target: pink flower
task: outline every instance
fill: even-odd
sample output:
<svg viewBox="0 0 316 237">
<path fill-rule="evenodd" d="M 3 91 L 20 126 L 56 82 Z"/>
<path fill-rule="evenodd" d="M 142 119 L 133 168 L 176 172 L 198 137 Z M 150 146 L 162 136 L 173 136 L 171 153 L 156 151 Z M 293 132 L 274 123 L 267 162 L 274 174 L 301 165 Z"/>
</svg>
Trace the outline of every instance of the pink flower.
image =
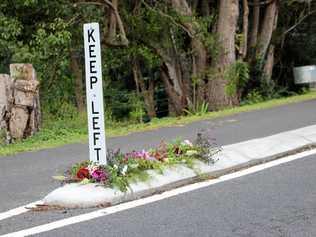
<svg viewBox="0 0 316 237">
<path fill-rule="evenodd" d="M 108 175 L 105 171 L 100 169 L 97 169 L 93 171 L 91 175 L 93 179 L 94 179 L 98 182 L 103 182 L 107 180 L 108 179 Z"/>
<path fill-rule="evenodd" d="M 149 152 L 148 152 L 144 150 L 140 151 L 134 151 L 130 153 L 127 153 L 125 156 L 125 160 L 127 161 L 129 159 L 135 159 L 152 160 L 157 160 L 154 157 L 150 156 Z"/>
</svg>

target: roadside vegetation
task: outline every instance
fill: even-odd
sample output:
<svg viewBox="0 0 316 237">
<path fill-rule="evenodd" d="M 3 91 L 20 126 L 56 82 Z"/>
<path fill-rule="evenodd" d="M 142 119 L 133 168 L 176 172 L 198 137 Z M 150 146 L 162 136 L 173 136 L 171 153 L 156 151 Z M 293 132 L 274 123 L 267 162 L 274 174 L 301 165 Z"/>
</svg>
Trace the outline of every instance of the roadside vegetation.
<svg viewBox="0 0 316 237">
<path fill-rule="evenodd" d="M 287 104 L 295 103 L 309 100 L 316 99 L 316 91 L 311 92 L 307 92 L 301 95 L 296 95 L 284 98 L 274 99 L 268 100 L 268 101 L 248 103 L 238 107 L 228 108 L 220 111 L 212 112 L 207 112 L 199 114 L 174 117 L 167 117 L 159 119 L 154 119 L 147 123 L 131 122 L 130 121 L 120 122 L 106 119 L 106 129 L 107 137 L 122 136 L 131 133 L 157 129 L 162 127 L 179 126 L 201 120 L 218 118 L 244 112 L 254 111 L 255 110 L 271 108 Z M 0 156 L 5 156 L 27 151 L 34 151 L 47 148 L 51 148 L 67 144 L 78 143 L 87 143 L 87 127 L 86 114 L 76 113 L 67 118 L 58 119 L 50 117 L 45 118 L 44 120 L 42 129 L 37 134 L 30 138 L 19 141 L 13 144 L 0 144 Z"/>
<path fill-rule="evenodd" d="M 83 184 L 92 183 L 97 183 L 107 187 L 116 188 L 125 193 L 129 189 L 132 182 L 147 181 L 150 177 L 149 170 L 154 170 L 162 175 L 165 168 L 177 165 L 183 165 L 194 170 L 198 175 L 199 171 L 194 168 L 197 159 L 209 165 L 216 163 L 216 158 L 214 157 L 220 150 L 206 134 L 199 133 L 193 143 L 187 139 L 183 141 L 179 140 L 168 143 L 162 141 L 158 147 L 147 150 L 138 151 L 134 151 L 127 153 L 122 153 L 120 150 L 116 151 L 109 150 L 107 156 L 107 165 L 98 164 L 87 160 L 73 165 L 70 169 L 65 172 L 65 175 L 55 176 L 54 178 L 65 183 L 79 183 Z"/>
<path fill-rule="evenodd" d="M 50 0 L 21 0 L 17 1 L 1 0 L 0 5 L 0 73 L 9 73 L 9 64 L 14 63 L 31 63 L 35 68 L 40 84 L 40 100 L 43 121 L 41 131 L 33 136 L 24 140 L 2 139 L 8 136 L 2 128 L 7 115 L 0 110 L 0 155 L 6 155 L 52 147 L 77 142 L 86 142 L 87 132 L 85 108 L 85 92 L 84 61 L 82 27 L 84 23 L 95 22 L 100 23 L 104 96 L 106 119 L 106 131 L 108 136 L 115 136 L 167 126 L 181 125 L 202 119 L 209 119 L 247 111 L 315 98 L 315 92 L 308 92 L 308 86 L 294 85 L 293 67 L 316 64 L 316 24 L 316 6 L 314 1 L 289 0 L 285 1 L 275 0 L 176 0 L 160 1 L 138 0 L 127 1 L 119 0 Z M 14 144 L 6 144 L 7 140 Z"/>
</svg>

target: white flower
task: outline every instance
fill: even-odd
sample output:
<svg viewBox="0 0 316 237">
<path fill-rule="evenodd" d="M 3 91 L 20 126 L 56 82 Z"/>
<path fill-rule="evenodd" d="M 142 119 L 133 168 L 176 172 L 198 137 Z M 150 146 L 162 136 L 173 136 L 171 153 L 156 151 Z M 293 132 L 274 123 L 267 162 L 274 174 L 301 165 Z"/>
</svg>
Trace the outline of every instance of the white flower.
<svg viewBox="0 0 316 237">
<path fill-rule="evenodd" d="M 125 175 L 128 169 L 128 166 L 126 164 L 123 168 L 121 173 L 124 175 Z"/>
<path fill-rule="evenodd" d="M 98 169 L 98 166 L 94 164 L 90 164 L 90 166 L 89 164 L 87 168 L 89 172 L 91 174 L 96 170 Z"/>
<path fill-rule="evenodd" d="M 191 147 L 194 145 L 188 140 L 184 140 L 182 143 L 183 145 L 187 145 Z"/>
</svg>

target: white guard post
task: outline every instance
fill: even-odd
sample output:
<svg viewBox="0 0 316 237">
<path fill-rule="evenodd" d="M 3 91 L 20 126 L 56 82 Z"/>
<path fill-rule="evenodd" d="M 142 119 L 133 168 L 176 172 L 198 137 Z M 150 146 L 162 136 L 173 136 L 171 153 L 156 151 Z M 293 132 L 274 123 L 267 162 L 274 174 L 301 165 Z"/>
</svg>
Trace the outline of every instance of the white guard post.
<svg viewBox="0 0 316 237">
<path fill-rule="evenodd" d="M 106 155 L 106 142 L 105 138 L 104 117 L 104 110 L 103 95 L 102 80 L 101 55 L 99 25 L 98 23 L 89 23 L 84 25 L 83 29 L 84 31 L 85 65 L 86 79 L 87 112 L 88 116 L 89 144 L 89 156 L 91 161 L 100 163 L 101 164 L 107 164 Z"/>
</svg>

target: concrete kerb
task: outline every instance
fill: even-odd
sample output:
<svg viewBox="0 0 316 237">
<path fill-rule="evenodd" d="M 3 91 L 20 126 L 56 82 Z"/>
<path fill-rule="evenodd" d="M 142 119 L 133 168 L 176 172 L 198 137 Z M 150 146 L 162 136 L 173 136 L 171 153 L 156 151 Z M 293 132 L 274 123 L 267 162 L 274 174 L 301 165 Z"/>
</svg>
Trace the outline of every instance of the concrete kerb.
<svg viewBox="0 0 316 237">
<path fill-rule="evenodd" d="M 218 161 L 213 165 L 207 165 L 201 162 L 197 161 L 193 170 L 187 167 L 179 165 L 164 170 L 163 175 L 152 170 L 148 171 L 151 177 L 149 181 L 145 182 L 131 183 L 131 189 L 124 193 L 116 189 L 106 188 L 91 184 L 82 185 L 80 184 L 68 184 L 56 189 L 47 195 L 43 200 L 44 204 L 49 205 L 55 205 L 67 208 L 84 208 L 108 205 L 112 205 L 141 198 L 189 184 L 206 179 L 214 178 L 246 168 L 271 161 L 283 157 L 309 149 L 316 148 L 316 125 L 311 126 L 262 138 L 247 141 L 226 146 L 223 147 L 223 151 L 218 156 Z"/>
</svg>

